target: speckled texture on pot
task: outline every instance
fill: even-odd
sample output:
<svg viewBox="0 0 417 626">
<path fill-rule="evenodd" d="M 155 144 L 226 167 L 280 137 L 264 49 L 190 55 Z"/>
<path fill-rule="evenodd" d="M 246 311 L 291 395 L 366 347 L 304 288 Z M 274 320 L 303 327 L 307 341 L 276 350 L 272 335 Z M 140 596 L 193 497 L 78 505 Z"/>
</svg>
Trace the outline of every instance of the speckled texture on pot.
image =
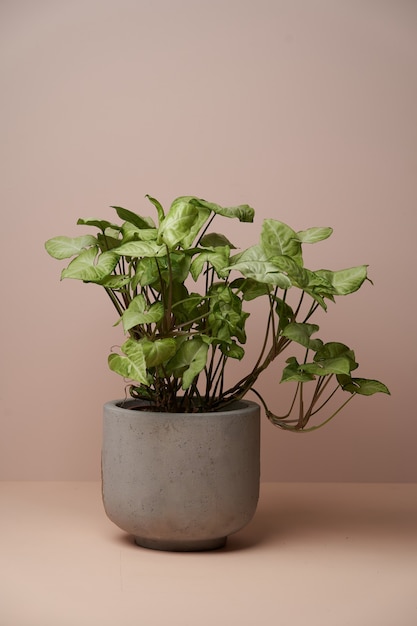
<svg viewBox="0 0 417 626">
<path fill-rule="evenodd" d="M 102 461 L 103 501 L 106 513 L 115 524 L 134 537 L 140 546 L 164 550 L 200 550 L 218 548 L 225 544 L 227 536 L 245 526 L 253 517 L 258 502 L 260 471 L 260 412 L 258 404 L 241 400 L 233 410 L 203 414 L 174 414 L 122 408 L 120 400 L 107 403 L 104 407 Z"/>
</svg>

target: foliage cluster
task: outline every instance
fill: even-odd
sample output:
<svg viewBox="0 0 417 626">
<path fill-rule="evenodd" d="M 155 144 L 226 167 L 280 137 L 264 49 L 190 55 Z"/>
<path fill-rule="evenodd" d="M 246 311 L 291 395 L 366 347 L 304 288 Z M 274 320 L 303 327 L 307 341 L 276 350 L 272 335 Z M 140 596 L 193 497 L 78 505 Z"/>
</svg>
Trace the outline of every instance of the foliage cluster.
<svg viewBox="0 0 417 626">
<path fill-rule="evenodd" d="M 371 395 L 378 392 L 390 393 L 382 382 L 351 375 L 358 366 L 353 350 L 341 342 L 324 342 L 316 336 L 320 327 L 311 320 L 318 307 L 327 311 L 327 301 L 356 292 L 367 279 L 367 266 L 363 265 L 336 271 L 326 269 L 312 270 L 305 268 L 303 260 L 303 245 L 320 242 L 333 234 L 330 227 L 314 227 L 297 232 L 283 222 L 273 219 L 264 219 L 258 243 L 239 252 L 225 235 L 211 230 L 212 222 L 222 217 L 252 223 L 255 211 L 248 205 L 225 207 L 191 196 L 177 197 L 166 213 L 158 200 L 147 195 L 156 213 L 156 219 L 142 216 L 121 207 L 113 207 L 121 220 L 119 224 L 99 219 L 79 219 L 77 224 L 96 228 L 96 234 L 74 237 L 56 237 L 45 242 L 47 252 L 58 260 L 73 258 L 61 276 L 101 285 L 110 298 L 127 338 L 119 352 L 109 354 L 109 368 L 130 382 L 130 392 L 133 397 L 147 400 L 156 410 L 176 412 L 214 411 L 223 408 L 252 390 L 264 404 L 267 415 L 273 423 L 288 430 L 312 430 L 326 423 L 355 395 Z M 294 400 L 287 415 L 279 416 L 271 412 L 254 386 L 260 374 L 294 343 L 303 347 L 304 358 L 289 355 L 280 371 L 280 382 L 295 382 Z M 249 314 L 245 309 L 246 302 L 261 298 L 265 303 L 264 338 L 256 361 L 249 365 L 247 374 L 229 388 L 224 384 L 227 364 L 244 358 L 246 338 L 245 324 Z M 348 393 L 347 400 L 320 424 L 306 428 L 311 418 L 325 407 L 338 389 Z M 288 295 L 297 293 L 294 306 Z M 304 392 L 307 384 L 311 393 Z"/>
</svg>

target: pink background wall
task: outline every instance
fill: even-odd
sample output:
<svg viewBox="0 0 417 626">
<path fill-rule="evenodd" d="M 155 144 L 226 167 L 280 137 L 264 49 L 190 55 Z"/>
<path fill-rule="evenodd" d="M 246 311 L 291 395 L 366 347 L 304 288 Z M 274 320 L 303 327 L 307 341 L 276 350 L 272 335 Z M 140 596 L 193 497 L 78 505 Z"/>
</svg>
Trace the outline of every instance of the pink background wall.
<svg viewBox="0 0 417 626">
<path fill-rule="evenodd" d="M 106 368 L 109 348 L 122 340 L 109 303 L 100 289 L 69 281 L 59 283 L 60 264 L 46 256 L 43 240 L 59 234 L 82 234 L 75 224 L 79 216 L 113 217 L 111 203 L 141 211 L 147 192 L 167 204 L 178 195 L 193 194 L 224 204 L 250 203 L 258 210 L 255 228 L 233 224 L 233 238 L 248 246 L 257 237 L 263 217 L 276 217 L 299 229 L 315 225 L 333 225 L 333 238 L 308 251 L 308 260 L 315 269 L 325 264 L 337 268 L 368 262 L 373 283 L 330 310 L 322 337 L 339 339 L 356 348 L 362 375 L 380 378 L 390 386 L 393 397 L 356 398 L 339 418 L 315 434 L 294 436 L 277 430 L 263 420 L 263 480 L 417 481 L 416 446 L 416 284 L 414 267 L 417 187 L 417 4 L 409 1 L 195 0 L 3 0 L 0 6 L 2 219 L 1 396 L 0 478 L 4 479 L 65 480 L 98 479 L 100 463 L 101 407 L 105 400 L 123 395 L 122 382 Z M 259 387 L 274 408 L 285 391 L 270 372 Z"/>
</svg>

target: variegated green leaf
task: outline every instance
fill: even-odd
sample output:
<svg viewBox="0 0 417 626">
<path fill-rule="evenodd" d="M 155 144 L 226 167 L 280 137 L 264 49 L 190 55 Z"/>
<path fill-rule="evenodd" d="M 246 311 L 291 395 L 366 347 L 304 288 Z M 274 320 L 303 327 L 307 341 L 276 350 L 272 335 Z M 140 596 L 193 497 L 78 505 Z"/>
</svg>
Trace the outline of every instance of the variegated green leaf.
<svg viewBox="0 0 417 626">
<path fill-rule="evenodd" d="M 49 239 L 45 244 L 45 248 L 49 255 L 58 260 L 66 259 L 79 254 L 83 250 L 97 244 L 97 239 L 91 235 L 85 235 L 74 238 L 70 238 L 65 236 L 60 236 Z"/>
<path fill-rule="evenodd" d="M 191 202 L 192 197 L 185 196 L 175 199 L 159 228 L 158 237 L 158 242 L 166 244 L 171 251 L 180 244 L 185 249 L 191 246 L 201 228 L 207 220 L 210 214 L 210 210 L 204 207 L 200 207 Z"/>
<path fill-rule="evenodd" d="M 174 356 L 177 348 L 177 342 L 172 337 L 152 340 L 144 339 L 139 342 L 143 349 L 146 361 L 147 368 L 155 367 L 167 361 Z"/>
<path fill-rule="evenodd" d="M 298 240 L 302 243 L 315 243 L 326 239 L 332 235 L 333 229 L 329 227 L 313 227 L 306 230 L 296 232 Z"/>
<path fill-rule="evenodd" d="M 261 233 L 261 245 L 267 257 L 270 258 L 282 255 L 290 257 L 302 266 L 302 259 L 301 244 L 295 231 L 283 222 L 271 219 L 266 219 L 263 223 Z"/>
<path fill-rule="evenodd" d="M 164 315 L 164 307 L 162 302 L 157 302 L 148 306 L 143 295 L 139 294 L 131 301 L 128 307 L 124 312 L 121 318 L 123 325 L 124 331 L 127 332 L 132 328 L 138 325 L 155 323 L 161 320 Z"/>
<path fill-rule="evenodd" d="M 159 245 L 154 241 L 131 241 L 125 243 L 114 249 L 114 252 L 120 256 L 125 256 L 137 258 L 150 257 L 160 257 L 166 255 L 166 249 L 164 245 Z"/>
<path fill-rule="evenodd" d="M 98 247 L 93 247 L 87 249 L 82 252 L 71 262 L 67 268 L 62 271 L 61 277 L 82 280 L 85 282 L 92 282 L 99 283 L 105 278 L 110 275 L 116 266 L 118 261 L 118 256 L 112 252 L 104 252 L 98 255 Z"/>
<path fill-rule="evenodd" d="M 167 365 L 167 371 L 171 372 L 176 378 L 182 378 L 182 389 L 185 390 L 191 386 L 197 376 L 204 368 L 206 364 L 209 344 L 201 338 L 201 335 L 182 342 L 177 352 Z"/>
<path fill-rule="evenodd" d="M 146 386 L 149 384 L 147 373 L 145 354 L 143 348 L 140 343 L 132 339 L 129 339 L 120 347 L 125 356 L 122 356 L 114 353 L 109 355 L 108 359 L 108 363 L 111 370 L 125 378 L 142 384 Z"/>
<path fill-rule="evenodd" d="M 325 278 L 333 287 L 335 295 L 348 295 L 358 290 L 367 278 L 367 265 L 363 265 L 337 271 L 325 270 L 318 270 L 314 272 L 317 276 Z"/>
</svg>

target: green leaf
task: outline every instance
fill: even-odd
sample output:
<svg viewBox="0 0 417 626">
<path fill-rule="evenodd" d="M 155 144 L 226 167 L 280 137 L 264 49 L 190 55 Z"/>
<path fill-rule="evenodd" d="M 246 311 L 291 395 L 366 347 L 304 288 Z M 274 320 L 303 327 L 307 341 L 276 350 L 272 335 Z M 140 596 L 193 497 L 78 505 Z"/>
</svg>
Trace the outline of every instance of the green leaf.
<svg viewBox="0 0 417 626">
<path fill-rule="evenodd" d="M 115 209 L 119 218 L 125 221 L 129 222 L 135 226 L 140 229 L 155 228 L 155 224 L 151 218 L 147 217 L 142 217 L 135 213 L 129 210 L 116 206 L 112 206 L 111 208 Z"/>
<path fill-rule="evenodd" d="M 209 324 L 210 332 L 210 336 L 220 341 L 225 341 L 230 343 L 231 337 L 236 337 L 240 343 L 246 343 L 245 322 L 249 315 L 242 310 L 242 303 L 239 297 L 234 293 L 230 287 L 221 283 L 213 285 L 209 292 L 209 303 L 210 309 L 207 317 Z"/>
<path fill-rule="evenodd" d="M 174 356 L 177 346 L 175 339 L 171 338 L 162 338 L 153 340 L 143 339 L 139 342 L 143 349 L 147 367 L 149 368 L 157 366 L 167 361 Z"/>
<path fill-rule="evenodd" d="M 97 241 L 99 245 L 101 251 L 104 252 L 111 250 L 121 245 L 121 240 L 117 238 L 110 236 L 106 234 L 98 233 L 97 236 Z"/>
<path fill-rule="evenodd" d="M 297 238 L 301 243 L 315 243 L 326 239 L 332 235 L 333 229 L 329 227 L 313 227 L 306 230 L 296 232 Z"/>
<path fill-rule="evenodd" d="M 316 276 L 324 278 L 327 282 L 331 284 L 334 290 L 335 295 L 348 295 L 358 290 L 367 278 L 367 265 L 362 265 L 351 268 L 337 271 L 325 270 L 319 270 L 315 271 Z"/>
<path fill-rule="evenodd" d="M 309 281 L 309 275 L 307 271 L 294 260 L 290 257 L 286 255 L 283 255 L 272 258 L 271 261 L 276 268 L 286 274 L 290 280 L 292 284 L 302 289 L 308 285 Z"/>
<path fill-rule="evenodd" d="M 167 284 L 169 284 L 173 281 L 180 282 L 184 282 L 188 276 L 190 268 L 191 260 L 190 256 L 179 250 L 169 252 L 169 257 L 165 256 L 158 260 L 159 269 L 162 277 Z"/>
<path fill-rule="evenodd" d="M 311 381 L 315 379 L 314 375 L 306 372 L 302 369 L 301 369 L 300 365 L 295 357 L 291 357 L 285 361 L 288 365 L 284 368 L 280 382 L 307 382 Z"/>
<path fill-rule="evenodd" d="M 294 312 L 292 308 L 283 300 L 279 298 L 273 298 L 276 303 L 276 307 L 275 309 L 279 319 L 279 331 L 281 332 L 294 318 Z"/>
<path fill-rule="evenodd" d="M 223 207 L 217 204 L 205 201 L 205 200 L 193 197 L 192 200 L 197 206 L 205 207 L 209 209 L 215 213 L 225 217 L 232 218 L 237 218 L 241 222 L 253 222 L 255 212 L 253 208 L 246 204 L 233 207 Z"/>
<path fill-rule="evenodd" d="M 138 342 L 132 339 L 129 339 L 120 347 L 125 356 L 123 356 L 116 354 L 110 354 L 108 358 L 108 362 L 110 369 L 123 377 L 140 383 L 146 386 L 149 385 L 147 374 L 145 355 L 142 345 Z"/>
<path fill-rule="evenodd" d="M 207 248 L 214 248 L 222 246 L 228 246 L 229 249 L 235 249 L 235 247 L 224 235 L 217 233 L 208 233 L 201 238 L 200 243 L 201 246 Z"/>
<path fill-rule="evenodd" d="M 212 250 L 205 250 L 196 256 L 192 262 L 190 268 L 190 272 L 194 280 L 196 281 L 200 275 L 207 263 L 214 268 L 219 277 L 227 275 L 228 271 L 227 268 L 229 261 L 229 247 L 220 247 Z"/>
<path fill-rule="evenodd" d="M 158 281 L 159 279 L 158 267 L 155 258 L 145 257 L 140 259 L 137 263 L 135 275 L 132 279 L 131 288 L 135 290 L 138 285 L 145 286 L 150 285 Z"/>
<path fill-rule="evenodd" d="M 170 250 L 174 249 L 177 245 L 182 245 L 183 248 L 189 248 L 193 242 L 201 228 L 207 220 L 210 214 L 210 209 L 196 206 L 192 201 L 194 197 L 184 196 L 174 200 L 168 212 L 159 228 L 158 237 L 158 242 L 166 244 Z"/>
<path fill-rule="evenodd" d="M 159 245 L 153 241 L 131 241 L 125 243 L 114 249 L 114 252 L 120 256 L 127 256 L 136 258 L 151 257 L 160 257 L 166 255 L 166 249 L 164 245 Z"/>
<path fill-rule="evenodd" d="M 97 257 L 98 247 L 92 247 L 82 252 L 71 262 L 67 268 L 62 271 L 61 278 L 69 278 L 82 280 L 85 282 L 90 282 L 99 283 L 113 271 L 118 261 L 118 256 L 112 252 L 104 252 Z"/>
<path fill-rule="evenodd" d="M 182 389 L 185 390 L 191 386 L 197 376 L 204 368 L 207 362 L 208 346 L 208 342 L 204 341 L 201 337 L 197 336 L 182 342 L 177 352 L 167 365 L 167 371 L 172 373 L 177 378 L 182 378 Z"/>
<path fill-rule="evenodd" d="M 79 254 L 84 249 L 97 245 L 97 239 L 91 235 L 86 235 L 74 238 L 70 238 L 65 236 L 60 236 L 52 238 L 45 242 L 45 248 L 49 255 L 56 259 L 62 260 Z"/>
<path fill-rule="evenodd" d="M 376 393 L 384 393 L 390 395 L 390 392 L 386 385 L 377 380 L 360 378 L 352 378 L 347 375 L 338 375 L 337 379 L 343 390 L 352 393 L 356 393 L 360 395 L 370 396 Z"/>
<path fill-rule="evenodd" d="M 147 194 L 146 193 L 146 198 L 154 205 L 157 210 L 159 224 L 161 224 L 165 217 L 165 213 L 163 208 L 160 202 L 156 199 Z"/>
<path fill-rule="evenodd" d="M 300 265 L 302 265 L 302 259 L 301 244 L 295 231 L 287 225 L 279 221 L 271 219 L 266 219 L 263 223 L 261 233 L 261 244 L 264 251 L 268 258 L 284 255 L 292 258 Z"/>
<path fill-rule="evenodd" d="M 233 340 L 230 342 L 224 342 L 220 343 L 220 349 L 222 353 L 227 357 L 233 358 L 239 360 L 240 360 L 244 357 L 245 353 L 244 349 Z"/>
<path fill-rule="evenodd" d="M 237 278 L 230 285 L 231 288 L 241 292 L 242 294 L 243 300 L 248 301 L 255 299 L 258 297 L 268 295 L 271 289 L 264 283 L 259 282 L 253 279 Z"/>
<path fill-rule="evenodd" d="M 243 252 L 231 258 L 231 265 L 227 269 L 239 271 L 243 276 L 268 285 L 272 285 L 287 289 L 292 286 L 290 279 L 283 273 L 279 271 L 274 263 L 269 260 L 261 246 L 256 245 L 247 249 Z"/>
<path fill-rule="evenodd" d="M 324 343 L 319 339 L 311 340 L 311 335 L 319 330 L 319 326 L 307 323 L 289 322 L 282 331 L 282 335 L 290 340 L 300 344 L 305 347 L 317 351 Z"/>
<path fill-rule="evenodd" d="M 111 275 L 106 277 L 100 281 L 100 285 L 109 289 L 117 290 L 120 289 L 129 283 L 131 279 L 128 275 Z"/>
<path fill-rule="evenodd" d="M 325 376 L 333 374 L 349 374 L 352 368 L 350 359 L 346 356 L 337 357 L 326 359 L 321 359 L 320 361 L 313 363 L 307 363 L 299 366 L 303 372 L 320 376 Z"/>
<path fill-rule="evenodd" d="M 164 305 L 160 302 L 153 303 L 152 305 L 148 306 L 143 295 L 139 294 L 132 300 L 120 319 L 123 323 L 124 332 L 128 332 L 132 328 L 138 325 L 156 323 L 162 319 L 164 315 Z"/>
<path fill-rule="evenodd" d="M 157 228 L 139 228 L 129 222 L 124 222 L 122 227 L 123 241 L 118 243 L 126 243 L 133 240 L 148 241 L 156 240 L 157 236 Z"/>
<path fill-rule="evenodd" d="M 329 342 L 324 344 L 318 349 L 314 358 L 315 361 L 324 361 L 330 359 L 341 357 L 345 357 L 349 359 L 350 363 L 350 370 L 357 369 L 358 365 L 355 359 L 355 355 L 354 351 L 344 344 L 339 342 Z"/>
<path fill-rule="evenodd" d="M 106 220 L 102 220 L 95 218 L 81 218 L 77 220 L 77 225 L 93 226 L 103 231 L 104 232 L 107 228 L 111 228 L 119 231 L 119 227 Z"/>
</svg>

